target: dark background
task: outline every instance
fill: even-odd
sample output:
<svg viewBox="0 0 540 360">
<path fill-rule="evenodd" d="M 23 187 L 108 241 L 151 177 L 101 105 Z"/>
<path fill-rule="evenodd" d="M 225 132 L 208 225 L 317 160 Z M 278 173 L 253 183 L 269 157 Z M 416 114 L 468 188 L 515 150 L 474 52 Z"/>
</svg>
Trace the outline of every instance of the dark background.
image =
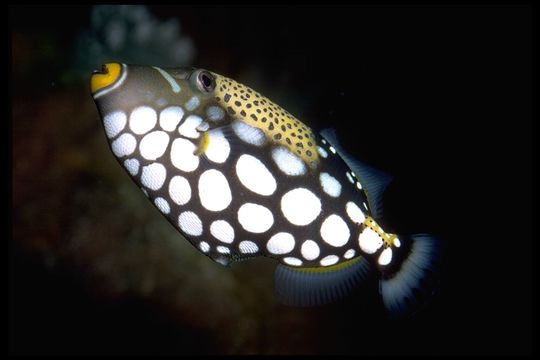
<svg viewBox="0 0 540 360">
<path fill-rule="evenodd" d="M 224 270 L 186 246 L 196 263 L 178 263 L 180 275 L 164 275 L 158 270 L 168 261 L 154 232 L 140 227 L 156 223 L 171 239 L 175 232 L 134 188 L 110 154 L 85 79 L 58 80 L 72 65 L 73 43 L 90 22 L 90 7 L 10 7 L 10 38 L 12 207 L 9 267 L 9 353 L 16 354 L 528 354 L 532 353 L 532 6 L 265 6 L 147 7 L 158 20 L 179 19 L 182 33 L 192 38 L 197 50 L 193 66 L 207 68 L 253 86 L 314 128 L 334 127 L 345 148 L 358 158 L 396 176 L 386 195 L 385 226 L 400 233 L 431 231 L 446 241 L 446 253 L 441 286 L 431 304 L 413 320 L 395 321 L 385 320 L 375 283 L 338 304 L 312 309 L 288 308 L 275 303 L 271 296 L 273 263 L 256 260 Z M 137 205 L 108 198 L 125 184 Z M 139 286 L 142 280 L 168 277 L 167 285 Z M 104 257 L 114 264 L 97 274 L 92 265 Z M 187 297 L 172 301 L 169 297 L 170 289 L 181 286 Z M 138 250 L 123 240 L 133 234 Z M 138 272 L 143 268 L 155 271 L 147 278 Z M 208 265 L 214 279 L 201 276 Z M 226 293 L 217 285 L 230 280 Z M 116 219 L 114 227 L 104 217 Z"/>
</svg>

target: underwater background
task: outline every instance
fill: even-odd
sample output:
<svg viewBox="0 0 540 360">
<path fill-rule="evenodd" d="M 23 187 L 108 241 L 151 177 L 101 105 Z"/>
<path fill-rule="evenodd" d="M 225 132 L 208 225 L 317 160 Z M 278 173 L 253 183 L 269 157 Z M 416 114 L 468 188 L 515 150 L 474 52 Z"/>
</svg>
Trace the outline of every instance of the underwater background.
<svg viewBox="0 0 540 360">
<path fill-rule="evenodd" d="M 10 158 L 11 173 L 8 272 L 9 354 L 456 354 L 532 354 L 532 144 L 532 6 L 134 6 L 94 6 L 9 6 Z M 273 293 L 273 260 L 260 258 L 223 267 L 201 254 L 181 237 L 132 182 L 111 154 L 88 84 L 91 71 L 110 61 L 171 67 L 188 66 L 206 68 L 251 86 L 315 129 L 334 127 L 344 147 L 360 160 L 396 176 L 385 197 L 385 226 L 397 233 L 429 232 L 441 236 L 447 248 L 439 289 L 428 306 L 413 319 L 393 321 L 386 318 L 375 280 L 336 304 L 314 308 L 287 307 L 277 303 Z"/>
</svg>

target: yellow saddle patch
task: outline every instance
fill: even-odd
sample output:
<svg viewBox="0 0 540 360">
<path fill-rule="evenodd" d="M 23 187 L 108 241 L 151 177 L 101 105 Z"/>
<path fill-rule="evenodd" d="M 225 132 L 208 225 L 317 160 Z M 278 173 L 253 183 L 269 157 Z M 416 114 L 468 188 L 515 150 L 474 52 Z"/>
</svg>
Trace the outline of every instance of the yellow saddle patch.
<svg viewBox="0 0 540 360">
<path fill-rule="evenodd" d="M 318 165 L 319 161 L 315 137 L 311 129 L 288 112 L 279 106 L 250 88 L 230 79 L 214 73 L 216 77 L 216 86 L 215 91 L 216 99 L 219 103 L 230 115 L 240 119 L 251 126 L 261 129 L 269 140 L 275 143 L 286 147 L 291 151 L 302 159 L 310 168 L 314 168 Z"/>
</svg>

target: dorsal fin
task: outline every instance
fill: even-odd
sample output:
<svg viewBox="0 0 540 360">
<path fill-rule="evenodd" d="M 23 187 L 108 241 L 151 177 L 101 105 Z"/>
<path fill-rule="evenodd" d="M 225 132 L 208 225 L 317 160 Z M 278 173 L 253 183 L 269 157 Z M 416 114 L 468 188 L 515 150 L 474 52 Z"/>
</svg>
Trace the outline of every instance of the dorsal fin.
<svg viewBox="0 0 540 360">
<path fill-rule="evenodd" d="M 383 213 L 383 195 L 385 190 L 392 180 L 392 176 L 382 171 L 359 161 L 345 151 L 337 139 L 335 130 L 331 128 L 325 128 L 320 133 L 336 150 L 336 151 L 355 174 L 359 178 L 362 185 L 365 188 L 371 212 L 373 216 L 376 220 L 381 220 Z"/>
<path fill-rule="evenodd" d="M 344 297 L 348 294 L 367 277 L 370 269 L 369 261 L 361 256 L 333 266 L 314 268 L 296 268 L 280 264 L 276 267 L 275 276 L 275 288 L 277 297 L 280 302 L 287 305 L 298 306 L 314 306 L 321 305 L 336 301 Z"/>
</svg>

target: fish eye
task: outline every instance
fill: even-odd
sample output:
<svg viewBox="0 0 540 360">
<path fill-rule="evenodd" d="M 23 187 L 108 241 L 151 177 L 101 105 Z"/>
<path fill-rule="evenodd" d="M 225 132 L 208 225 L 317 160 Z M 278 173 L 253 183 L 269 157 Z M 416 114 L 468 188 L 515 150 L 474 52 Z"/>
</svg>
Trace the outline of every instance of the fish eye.
<svg viewBox="0 0 540 360">
<path fill-rule="evenodd" d="M 207 71 L 203 70 L 198 74 L 197 79 L 197 85 L 201 91 L 206 92 L 208 93 L 213 91 L 215 88 L 215 80 L 212 74 Z"/>
</svg>

